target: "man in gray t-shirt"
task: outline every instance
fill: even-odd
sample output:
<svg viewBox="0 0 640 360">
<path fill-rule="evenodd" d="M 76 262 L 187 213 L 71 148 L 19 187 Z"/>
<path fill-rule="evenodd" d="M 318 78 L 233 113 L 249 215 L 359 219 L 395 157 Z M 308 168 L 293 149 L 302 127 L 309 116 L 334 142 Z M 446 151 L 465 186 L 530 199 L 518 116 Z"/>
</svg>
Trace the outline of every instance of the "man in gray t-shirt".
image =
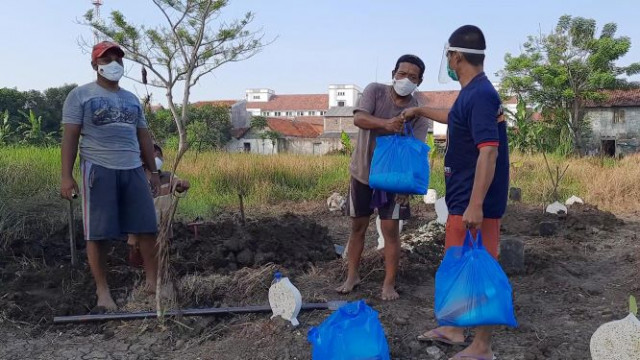
<svg viewBox="0 0 640 360">
<path fill-rule="evenodd" d="M 417 86 L 421 83 L 425 69 L 424 63 L 415 55 L 405 55 L 399 58 L 392 73 L 393 86 L 376 83 L 369 84 L 364 90 L 361 98 L 354 112 L 354 123 L 359 129 L 356 147 L 351 159 L 350 170 L 351 179 L 346 208 L 348 214 L 352 219 L 351 233 L 347 248 L 348 266 L 348 274 L 345 283 L 335 290 L 341 293 L 349 293 L 360 281 L 358 270 L 360 259 L 364 246 L 365 234 L 369 224 L 370 217 L 376 208 L 381 221 L 381 228 L 385 241 L 385 277 L 381 296 L 383 300 L 394 300 L 399 297 L 395 289 L 395 280 L 400 252 L 399 221 L 408 219 L 410 215 L 408 196 L 401 194 L 391 194 L 372 190 L 369 186 L 369 173 L 377 136 L 401 132 L 404 127 L 404 120 L 401 114 L 403 110 L 419 105 L 418 99 L 413 94 Z M 430 122 L 425 118 L 416 118 L 409 123 L 413 129 L 414 136 L 425 142 Z"/>
<path fill-rule="evenodd" d="M 80 190 L 72 174 L 79 143 L 82 178 L 82 195 L 84 234 L 87 241 L 87 255 L 90 268 L 96 284 L 97 304 L 95 311 L 116 310 L 116 305 L 111 296 L 106 277 L 106 258 L 108 249 L 104 240 L 120 238 L 128 234 L 137 234 L 145 266 L 147 291 L 154 292 L 157 274 L 157 263 L 155 243 L 157 225 L 151 190 L 157 191 L 160 183 L 158 171 L 155 167 L 153 144 L 140 103 L 135 95 L 119 87 L 119 81 L 124 71 L 123 62 L 124 52 L 116 43 L 102 42 L 92 48 L 91 66 L 97 71 L 97 81 L 76 88 L 69 93 L 63 108 L 62 173 L 61 186 L 61 197 L 72 200 Z M 151 176 L 149 182 L 142 167 L 141 157 L 150 168 Z"/>
</svg>

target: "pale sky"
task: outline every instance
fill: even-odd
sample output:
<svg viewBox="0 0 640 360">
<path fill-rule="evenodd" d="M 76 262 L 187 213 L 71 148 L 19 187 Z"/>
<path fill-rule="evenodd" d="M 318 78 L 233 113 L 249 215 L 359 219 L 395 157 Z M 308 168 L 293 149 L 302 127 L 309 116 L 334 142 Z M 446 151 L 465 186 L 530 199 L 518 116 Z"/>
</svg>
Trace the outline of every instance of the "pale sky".
<svg viewBox="0 0 640 360">
<path fill-rule="evenodd" d="M 425 61 L 427 68 L 421 90 L 457 89 L 456 84 L 440 85 L 437 80 L 443 46 L 451 32 L 461 25 L 474 24 L 484 31 L 488 46 L 485 70 L 493 81 L 499 81 L 494 73 L 502 68 L 506 51 L 517 55 L 529 35 L 551 31 L 561 15 L 567 14 L 595 19 L 599 28 L 610 21 L 618 24 L 618 35 L 630 36 L 633 48 L 618 64 L 622 65 L 640 61 L 640 2 L 636 0 L 540 0 L 536 1 L 488 0 L 429 1 L 425 0 L 320 0 L 234 0 L 223 12 L 221 20 L 233 20 L 248 11 L 257 13 L 252 29 L 263 29 L 267 39 L 278 37 L 275 42 L 247 61 L 225 65 L 201 81 L 192 92 L 191 101 L 243 98 L 245 89 L 266 87 L 275 90 L 277 94 L 327 93 L 329 84 L 355 84 L 362 87 L 373 81 L 388 82 L 397 57 L 406 53 L 416 54 Z M 3 49 L 0 53 L 0 87 L 42 90 L 67 83 L 83 84 L 93 80 L 96 76 L 89 64 L 91 58 L 78 47 L 78 38 L 92 39 L 90 29 L 76 23 L 91 6 L 91 0 L 0 0 L 0 32 Z M 143 22 L 148 25 L 164 24 L 161 15 L 150 0 L 104 0 L 102 11 L 103 19 L 114 9 L 119 9 L 134 23 Z M 122 86 L 140 95 L 145 93 L 144 87 L 124 79 Z M 156 102 L 165 103 L 163 91 L 150 88 Z M 137 76 L 140 70 L 137 65 L 130 74 Z"/>
</svg>

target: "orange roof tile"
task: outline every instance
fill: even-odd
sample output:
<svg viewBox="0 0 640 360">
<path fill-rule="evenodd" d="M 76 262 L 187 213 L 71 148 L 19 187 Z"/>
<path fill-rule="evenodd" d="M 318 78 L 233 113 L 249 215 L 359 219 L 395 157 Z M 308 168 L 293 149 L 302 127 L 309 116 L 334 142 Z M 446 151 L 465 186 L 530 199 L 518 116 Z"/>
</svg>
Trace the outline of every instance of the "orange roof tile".
<svg viewBox="0 0 640 360">
<path fill-rule="evenodd" d="M 601 92 L 607 95 L 607 99 L 601 102 L 589 101 L 584 106 L 592 108 L 597 107 L 636 107 L 640 106 L 640 89 L 631 89 L 627 90 L 606 90 Z"/>
<path fill-rule="evenodd" d="M 281 110 L 279 111 L 314 110 L 327 110 L 328 108 L 329 99 L 328 94 L 308 94 L 304 95 L 275 95 L 267 102 L 248 102 L 246 106 L 248 108 L 256 108 L 267 111 L 274 111 Z"/>
<path fill-rule="evenodd" d="M 318 137 L 322 132 L 322 127 L 304 122 L 278 118 L 267 118 L 267 124 L 270 129 L 279 133 L 284 136 L 296 137 L 313 138 Z"/>
</svg>

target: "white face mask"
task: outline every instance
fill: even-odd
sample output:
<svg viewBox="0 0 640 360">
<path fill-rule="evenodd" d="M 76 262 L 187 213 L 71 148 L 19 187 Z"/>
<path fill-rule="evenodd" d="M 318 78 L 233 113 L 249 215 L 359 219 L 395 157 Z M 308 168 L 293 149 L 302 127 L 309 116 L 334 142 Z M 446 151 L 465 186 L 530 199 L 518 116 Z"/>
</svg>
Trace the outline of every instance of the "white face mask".
<svg viewBox="0 0 640 360">
<path fill-rule="evenodd" d="M 113 81 L 119 81 L 122 77 L 124 73 L 124 67 L 117 62 L 113 61 L 108 64 L 104 65 L 98 65 L 98 71 L 97 69 L 98 74 L 108 80 Z"/>
<path fill-rule="evenodd" d="M 157 170 L 161 170 L 163 164 L 163 160 L 161 158 L 157 157 L 155 157 L 155 161 L 156 167 Z"/>
<path fill-rule="evenodd" d="M 417 85 L 412 82 L 407 78 L 396 80 L 394 77 L 393 82 L 393 87 L 396 93 L 400 96 L 406 96 L 411 94 L 417 87 Z"/>
</svg>

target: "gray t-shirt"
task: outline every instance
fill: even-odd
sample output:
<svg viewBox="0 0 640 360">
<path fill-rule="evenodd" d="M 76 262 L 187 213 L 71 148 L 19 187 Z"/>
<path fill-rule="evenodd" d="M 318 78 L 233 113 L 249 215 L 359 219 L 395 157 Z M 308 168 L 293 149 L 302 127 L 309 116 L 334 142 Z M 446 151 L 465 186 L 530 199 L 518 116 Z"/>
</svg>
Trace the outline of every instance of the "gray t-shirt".
<svg viewBox="0 0 640 360">
<path fill-rule="evenodd" d="M 115 92 L 110 91 L 93 82 L 76 88 L 70 92 L 65 101 L 63 108 L 63 124 L 76 124 L 82 126 L 80 143 L 79 145 L 81 158 L 97 165 L 111 169 L 122 170 L 138 168 L 142 165 L 140 154 L 140 148 L 137 135 L 137 128 L 148 128 L 139 99 L 131 92 L 121 89 Z"/>
<path fill-rule="evenodd" d="M 364 90 L 358 104 L 354 110 L 354 114 L 359 111 L 363 111 L 368 113 L 373 116 L 384 119 L 391 119 L 396 116 L 400 115 L 403 110 L 407 108 L 421 106 L 417 96 L 413 96 L 407 105 L 402 107 L 396 105 L 391 96 L 392 86 L 379 83 L 371 83 Z M 356 147 L 352 155 L 350 167 L 350 175 L 362 184 L 369 184 L 369 177 L 370 167 L 376 143 L 377 132 L 372 130 L 359 129 Z M 430 120 L 421 117 L 409 122 L 413 129 L 414 135 L 417 139 L 425 141 L 429 127 Z"/>
</svg>

